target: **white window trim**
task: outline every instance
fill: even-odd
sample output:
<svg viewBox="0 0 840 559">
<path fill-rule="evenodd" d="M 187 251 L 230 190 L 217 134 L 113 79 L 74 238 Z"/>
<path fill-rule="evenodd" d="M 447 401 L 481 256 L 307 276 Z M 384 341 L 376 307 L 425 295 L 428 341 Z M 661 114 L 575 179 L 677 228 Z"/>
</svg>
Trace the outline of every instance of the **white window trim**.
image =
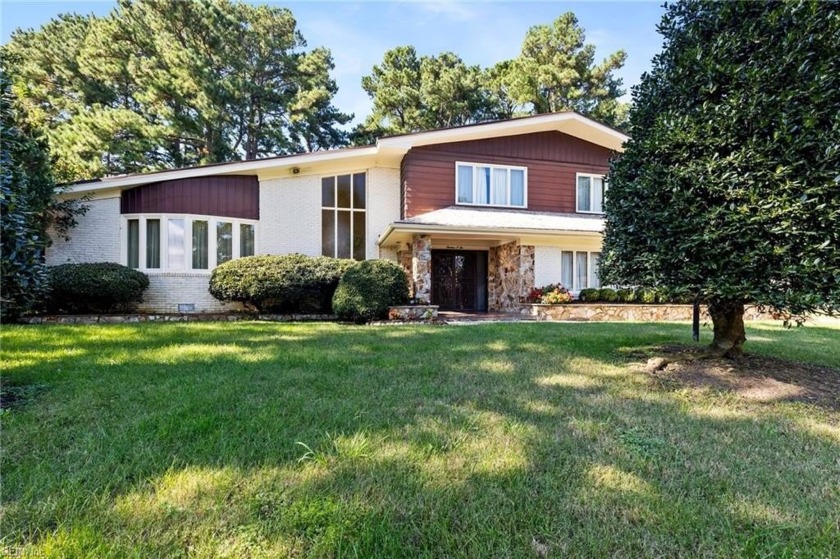
<svg viewBox="0 0 840 559">
<path fill-rule="evenodd" d="M 527 209 L 528 205 L 528 167 L 472 162 L 456 161 L 455 166 L 455 204 L 461 206 L 486 207 L 498 207 L 518 209 Z M 510 170 L 519 170 L 523 171 L 523 205 L 501 204 L 483 204 L 471 202 L 462 202 L 458 201 L 458 179 L 459 175 L 458 170 L 458 166 L 471 166 L 473 171 L 472 199 L 476 200 L 478 174 L 475 169 L 478 167 L 490 167 L 492 176 L 492 169 L 506 169 L 508 172 L 506 200 L 511 200 L 510 191 L 511 187 Z"/>
<path fill-rule="evenodd" d="M 323 211 L 328 210 L 333 211 L 334 221 L 333 258 L 338 258 L 337 254 L 338 246 L 338 217 L 337 213 L 340 211 L 346 211 L 351 213 L 350 226 L 350 242 L 351 254 L 350 259 L 354 259 L 353 252 L 353 241 L 355 225 L 353 217 L 356 212 L 367 213 L 368 206 L 370 205 L 370 191 L 369 174 L 367 169 L 336 173 L 319 176 L 319 194 L 321 198 L 321 208 L 322 212 L 319 213 L 319 220 L 323 220 Z M 339 208 L 337 205 L 338 201 L 337 196 L 337 177 L 347 175 L 351 176 L 351 207 L 347 208 Z M 352 177 L 358 174 L 365 174 L 365 208 L 357 208 L 353 207 L 352 185 L 353 181 Z M 327 178 L 332 178 L 334 181 L 334 206 L 323 206 L 322 181 Z M 365 241 L 361 261 L 368 259 L 367 246 L 369 237 L 369 220 L 367 215 L 365 215 Z M 323 232 L 321 236 L 321 253 L 323 253 Z M 323 231 L 323 223 L 321 223 L 319 228 Z"/>
<path fill-rule="evenodd" d="M 607 190 L 607 183 L 605 175 L 594 173 L 576 173 L 574 188 L 575 189 L 576 213 L 600 215 L 604 215 L 603 208 Z M 578 182 L 580 177 L 599 178 L 602 180 L 602 199 L 601 203 L 602 207 L 602 211 L 598 212 L 589 210 L 590 211 L 582 210 L 580 208 L 580 202 L 578 198 Z M 589 188 L 590 192 L 590 204 L 594 198 L 593 193 L 594 187 L 591 180 Z"/>
<path fill-rule="evenodd" d="M 216 222 L 227 222 L 232 224 L 233 232 L 233 259 L 240 258 L 240 240 L 239 224 L 254 225 L 254 255 L 259 254 L 260 237 L 258 220 L 194 214 L 160 213 L 145 213 L 143 214 L 122 214 L 120 232 L 120 262 L 124 265 L 128 266 L 128 220 L 139 219 L 139 271 L 149 274 L 184 273 L 209 275 L 217 265 L 217 251 Z M 185 266 L 182 270 L 169 268 L 168 223 L 169 219 L 183 219 L 185 223 L 184 233 L 185 243 Z M 192 269 L 192 221 L 208 221 L 208 269 Z M 161 223 L 160 228 L 160 268 L 146 268 L 147 239 L 146 234 L 146 221 L 158 219 Z"/>
<path fill-rule="evenodd" d="M 595 251 L 568 249 L 561 249 L 561 270 L 560 272 L 561 284 L 563 275 L 562 265 L 562 253 L 572 253 L 572 268 L 571 272 L 572 282 L 571 286 L 563 285 L 574 296 L 578 296 L 581 290 L 591 288 L 590 283 L 593 273 L 594 254 L 601 254 L 601 251 Z M 580 287 L 578 280 L 578 272 L 577 255 L 583 253 L 587 254 L 587 287 Z M 599 282 L 600 285 L 600 277 Z"/>
</svg>

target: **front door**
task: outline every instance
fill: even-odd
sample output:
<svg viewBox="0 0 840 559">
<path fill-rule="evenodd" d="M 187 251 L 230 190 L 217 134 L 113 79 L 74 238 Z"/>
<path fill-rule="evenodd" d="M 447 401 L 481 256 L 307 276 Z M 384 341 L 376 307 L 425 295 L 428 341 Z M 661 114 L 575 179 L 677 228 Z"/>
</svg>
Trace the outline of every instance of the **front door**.
<svg viewBox="0 0 840 559">
<path fill-rule="evenodd" d="M 432 250 L 432 303 L 440 306 L 441 309 L 460 310 L 486 310 L 487 294 L 487 252 L 475 251 Z"/>
</svg>

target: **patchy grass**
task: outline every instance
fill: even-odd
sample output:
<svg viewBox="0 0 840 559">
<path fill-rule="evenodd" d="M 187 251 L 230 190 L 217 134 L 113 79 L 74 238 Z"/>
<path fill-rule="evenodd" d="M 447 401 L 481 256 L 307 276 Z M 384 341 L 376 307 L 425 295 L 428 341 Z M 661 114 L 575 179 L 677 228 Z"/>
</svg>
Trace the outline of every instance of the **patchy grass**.
<svg viewBox="0 0 840 559">
<path fill-rule="evenodd" d="M 44 557 L 641 557 L 840 557 L 840 414 L 828 407 L 779 400 L 755 402 L 728 391 L 664 384 L 628 365 L 641 348 L 684 342 L 690 335 L 686 324 L 492 324 L 463 327 L 360 327 L 326 324 L 184 323 L 131 325 L 4 327 L 2 337 L 4 391 L 15 396 L 2 415 L 2 546 L 7 555 Z M 840 328 L 828 324 L 788 331 L 769 324 L 750 326 L 747 350 L 840 370 Z"/>
</svg>

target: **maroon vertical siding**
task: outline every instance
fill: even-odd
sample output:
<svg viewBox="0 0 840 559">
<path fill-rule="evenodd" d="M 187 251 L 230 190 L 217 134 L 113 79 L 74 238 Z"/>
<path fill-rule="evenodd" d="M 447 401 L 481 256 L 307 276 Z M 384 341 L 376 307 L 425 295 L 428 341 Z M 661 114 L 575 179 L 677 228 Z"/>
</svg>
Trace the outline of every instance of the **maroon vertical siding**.
<svg viewBox="0 0 840 559">
<path fill-rule="evenodd" d="M 527 200 L 529 211 L 575 212 L 575 175 L 579 172 L 606 174 L 612 152 L 608 149 L 559 132 L 541 132 L 531 134 L 425 146 L 411 149 L 403 159 L 401 167 L 401 198 L 403 218 L 408 218 L 455 204 L 455 161 L 528 167 Z"/>
<path fill-rule="evenodd" d="M 166 213 L 179 213 L 259 220 L 259 183 L 256 176 L 214 176 L 182 179 L 152 183 L 121 192 L 121 214 Z"/>
</svg>

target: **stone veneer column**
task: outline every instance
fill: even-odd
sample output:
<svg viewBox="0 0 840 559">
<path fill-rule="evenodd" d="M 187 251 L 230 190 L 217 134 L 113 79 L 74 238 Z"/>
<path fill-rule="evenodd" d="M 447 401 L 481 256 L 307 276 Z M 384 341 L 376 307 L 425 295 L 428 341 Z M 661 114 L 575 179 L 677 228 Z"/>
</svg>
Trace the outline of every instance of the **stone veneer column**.
<svg viewBox="0 0 840 559">
<path fill-rule="evenodd" d="M 488 255 L 488 306 L 491 311 L 515 312 L 520 310 L 520 300 L 528 295 L 535 282 L 534 273 L 535 247 L 530 245 L 520 245 L 515 241 L 500 246 L 491 248 Z"/>
<path fill-rule="evenodd" d="M 417 299 L 427 303 L 430 302 L 431 288 L 431 238 L 427 235 L 414 235 L 412 242 L 412 271 L 411 276 L 413 287 L 413 296 Z"/>
<path fill-rule="evenodd" d="M 400 266 L 405 272 L 409 281 L 410 296 L 414 296 L 413 282 L 412 277 L 413 277 L 412 254 L 411 244 L 407 243 L 404 245 L 400 244 L 396 252 L 397 256 L 397 261 Z"/>
</svg>

